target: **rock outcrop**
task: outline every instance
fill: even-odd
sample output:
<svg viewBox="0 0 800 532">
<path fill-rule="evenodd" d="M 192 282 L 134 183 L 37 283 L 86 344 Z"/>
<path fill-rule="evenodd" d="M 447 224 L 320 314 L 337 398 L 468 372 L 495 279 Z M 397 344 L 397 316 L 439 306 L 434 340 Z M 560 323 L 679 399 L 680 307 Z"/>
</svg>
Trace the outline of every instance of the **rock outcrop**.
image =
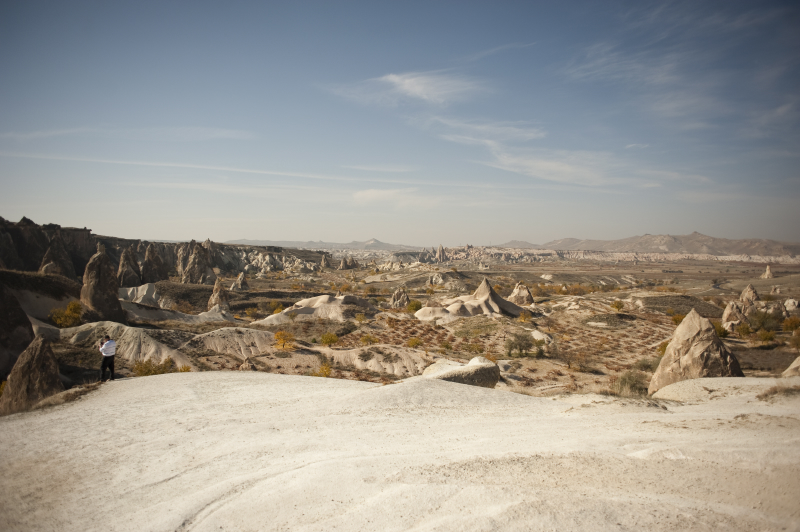
<svg viewBox="0 0 800 532">
<path fill-rule="evenodd" d="M 740 301 L 748 304 L 752 304 L 756 301 L 761 300 L 756 290 L 752 285 L 753 284 L 749 284 L 743 291 L 740 296 Z"/>
<path fill-rule="evenodd" d="M 782 377 L 800 376 L 800 357 L 797 357 L 787 369 L 782 372 Z"/>
<path fill-rule="evenodd" d="M 517 305 L 522 306 L 526 306 L 530 305 L 534 302 L 533 297 L 529 290 L 526 286 L 521 283 L 517 283 L 513 291 L 507 300 Z"/>
<path fill-rule="evenodd" d="M 342 259 L 339 266 L 338 270 L 346 270 L 355 269 L 359 268 L 359 263 L 351 256 Z"/>
<path fill-rule="evenodd" d="M 332 268 L 332 267 L 331 263 L 327 254 L 323 254 L 320 264 L 321 269 L 322 268 Z"/>
<path fill-rule="evenodd" d="M 12 414 L 28 410 L 42 400 L 48 397 L 64 391 L 64 387 L 60 378 L 58 364 L 48 341 L 38 335 L 20 355 L 8 377 L 3 393 L 0 397 L 0 416 Z"/>
<path fill-rule="evenodd" d="M 134 251 L 130 246 L 124 249 L 120 258 L 119 266 L 117 272 L 117 279 L 120 287 L 136 287 L 142 284 L 140 269 L 135 257 Z"/>
<path fill-rule="evenodd" d="M 50 241 L 50 244 L 43 258 L 39 269 L 39 273 L 52 274 L 61 275 L 75 281 L 76 273 L 72 260 L 67 252 L 60 234 L 56 233 Z"/>
<path fill-rule="evenodd" d="M 733 323 L 737 324 L 737 325 L 746 321 L 745 315 L 743 313 L 743 306 L 739 303 L 734 301 L 730 301 L 726 307 L 723 313 L 722 320 L 723 324 L 728 323 Z"/>
<path fill-rule="evenodd" d="M 19 356 L 33 340 L 34 334 L 31 323 L 26 314 L 19 304 L 15 296 L 4 286 L 0 285 L 0 381 L 4 380 L 11 371 Z"/>
<path fill-rule="evenodd" d="M 81 318 L 83 322 L 112 321 L 126 324 L 125 313 L 120 304 L 119 297 L 119 286 L 114 267 L 105 250 L 105 246 L 98 244 L 96 253 L 91 257 L 84 272 L 80 300 L 83 307 Z"/>
<path fill-rule="evenodd" d="M 793 311 L 797 309 L 798 308 L 798 304 L 797 300 L 790 298 L 784 302 L 784 308 L 788 311 Z"/>
<path fill-rule="evenodd" d="M 683 320 L 676 330 L 656 371 L 651 380 L 648 391 L 650 395 L 667 385 L 684 380 L 711 377 L 743 377 L 744 375 L 735 356 L 730 352 L 717 335 L 713 325 L 708 319 L 703 318 L 693 309 Z"/>
<path fill-rule="evenodd" d="M 211 266 L 208 249 L 199 244 L 195 243 L 192 249 L 186 264 L 183 270 L 181 282 L 193 284 L 206 284 L 210 285 L 215 284 L 217 278 Z"/>
<path fill-rule="evenodd" d="M 230 288 L 231 291 L 245 291 L 250 290 L 245 273 L 241 272 L 238 276 L 236 280 L 232 284 Z"/>
<path fill-rule="evenodd" d="M 155 283 L 169 279 L 169 273 L 167 267 L 158 253 L 154 245 L 152 243 L 147 246 L 144 260 L 141 267 L 141 279 L 143 284 L 151 283 Z"/>
<path fill-rule="evenodd" d="M 449 257 L 448 256 L 445 250 L 441 244 L 440 244 L 438 248 L 434 257 L 435 261 L 440 263 L 445 262 L 447 261 Z"/>
<path fill-rule="evenodd" d="M 246 357 L 241 365 L 237 368 L 241 371 L 256 371 L 257 369 L 255 365 L 254 365 L 249 357 Z"/>
<path fill-rule="evenodd" d="M 389 302 L 389 307 L 394 309 L 398 309 L 405 308 L 410 304 L 410 300 L 406 292 L 404 287 L 399 287 L 392 295 Z"/>
<path fill-rule="evenodd" d="M 483 357 L 475 357 L 469 361 L 466 365 L 445 359 L 441 359 L 428 367 L 424 370 L 422 375 L 426 378 L 442 380 L 457 383 L 488 388 L 494 388 L 499 380 L 500 376 L 500 369 L 496 364 Z"/>
<path fill-rule="evenodd" d="M 220 310 L 229 310 L 230 308 L 229 302 L 230 298 L 229 293 L 222 284 L 222 280 L 218 278 L 215 283 L 213 292 L 208 302 L 208 310 L 210 310 L 216 306 L 218 306 Z"/>
<path fill-rule="evenodd" d="M 775 277 L 771 271 L 770 265 L 768 265 L 767 264 L 765 273 L 760 276 L 761 279 L 771 279 Z"/>
</svg>

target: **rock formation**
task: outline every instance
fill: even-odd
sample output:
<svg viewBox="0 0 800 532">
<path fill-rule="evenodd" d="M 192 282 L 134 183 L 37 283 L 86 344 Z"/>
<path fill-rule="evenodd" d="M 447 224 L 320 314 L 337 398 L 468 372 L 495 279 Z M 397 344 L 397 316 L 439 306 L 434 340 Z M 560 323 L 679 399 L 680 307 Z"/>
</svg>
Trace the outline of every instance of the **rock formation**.
<svg viewBox="0 0 800 532">
<path fill-rule="evenodd" d="M 341 260 L 338 270 L 346 270 L 355 269 L 359 268 L 359 263 L 351 256 L 346 257 Z"/>
<path fill-rule="evenodd" d="M 322 268 L 332 268 L 329 258 L 327 254 L 323 254 L 320 264 L 321 269 Z"/>
<path fill-rule="evenodd" d="M 800 357 L 797 357 L 787 369 L 782 372 L 782 377 L 800 376 Z"/>
<path fill-rule="evenodd" d="M 230 288 L 231 291 L 246 291 L 250 289 L 245 273 L 241 272 L 233 283 Z"/>
<path fill-rule="evenodd" d="M 119 297 L 119 287 L 117 278 L 115 274 L 115 269 L 105 251 L 105 246 L 98 244 L 96 253 L 91 257 L 84 272 L 80 299 L 83 309 L 81 318 L 83 322 L 105 321 L 126 322 L 125 313 L 120 304 Z"/>
<path fill-rule="evenodd" d="M 66 250 L 62 239 L 59 233 L 56 233 L 50 241 L 50 244 L 43 258 L 39 269 L 39 273 L 52 274 L 61 275 L 75 281 L 76 273 L 72 260 Z"/>
<path fill-rule="evenodd" d="M 740 296 L 740 301 L 748 304 L 752 304 L 756 301 L 761 300 L 756 290 L 752 285 L 753 284 L 749 284 L 743 291 Z"/>
<path fill-rule="evenodd" d="M 409 305 L 410 301 L 404 287 L 398 287 L 391 297 L 389 303 L 390 308 L 398 309 L 405 308 Z"/>
<path fill-rule="evenodd" d="M 731 300 L 726 307 L 723 313 L 722 320 L 723 324 L 730 322 L 737 324 L 744 323 L 746 319 L 742 311 L 742 304 Z"/>
<path fill-rule="evenodd" d="M 145 258 L 141 268 L 141 279 L 143 284 L 151 283 L 155 283 L 169 279 L 169 273 L 167 267 L 156 250 L 155 246 L 151 243 L 147 247 L 145 254 Z"/>
<path fill-rule="evenodd" d="M 0 415 L 6 415 L 26 411 L 42 400 L 57 393 L 64 391 L 64 387 L 59 376 L 58 364 L 48 341 L 38 335 L 19 357 L 10 373 L 0 400 Z"/>
<path fill-rule="evenodd" d="M 128 247 L 123 250 L 117 272 L 117 279 L 120 287 L 135 287 L 142 284 L 140 269 L 135 257 L 134 250 L 130 247 Z"/>
<path fill-rule="evenodd" d="M 507 300 L 498 295 L 489 284 L 488 279 L 484 279 L 474 294 L 441 301 L 446 308 L 422 308 L 414 314 L 416 318 L 423 321 L 437 320 L 442 318 L 446 321 L 459 317 L 467 317 L 481 315 L 491 316 L 504 314 L 516 317 L 525 309 Z"/>
<path fill-rule="evenodd" d="M 784 303 L 784 308 L 788 311 L 793 311 L 797 309 L 798 308 L 798 304 L 797 300 L 793 299 L 789 298 L 791 299 L 787 299 Z"/>
<path fill-rule="evenodd" d="M 717 335 L 713 325 L 708 319 L 703 318 L 693 309 L 683 320 L 676 330 L 656 371 L 651 380 L 648 390 L 650 395 L 667 385 L 684 380 L 711 377 L 743 377 L 744 375 L 735 356 L 730 352 Z"/>
<path fill-rule="evenodd" d="M 210 263 L 208 250 L 200 244 L 195 243 L 192 248 L 191 253 L 183 270 L 181 282 L 195 284 L 215 284 L 217 278 L 212 268 Z"/>
<path fill-rule="evenodd" d="M 445 359 L 441 359 L 428 367 L 424 370 L 422 375 L 426 378 L 442 380 L 457 383 L 488 388 L 494 388 L 499 380 L 500 376 L 500 369 L 496 364 L 483 357 L 475 357 L 469 361 L 467 365 Z"/>
<path fill-rule="evenodd" d="M 765 273 L 760 276 L 761 279 L 771 279 L 775 277 L 771 271 L 770 265 L 768 265 L 767 264 Z"/>
<path fill-rule="evenodd" d="M 24 216 L 17 224 L 7 226 L 6 230 L 10 233 L 15 245 L 18 256 L 22 264 L 22 269 L 29 271 L 37 271 L 40 267 L 45 254 L 50 244 L 48 237 L 39 225 Z M 8 267 L 13 267 L 10 263 Z"/>
<path fill-rule="evenodd" d="M 528 306 L 534 302 L 533 297 L 529 290 L 526 286 L 521 283 L 517 283 L 512 293 L 507 299 L 511 302 L 520 306 Z"/>
<path fill-rule="evenodd" d="M 440 244 L 435 255 L 435 260 L 440 263 L 445 262 L 448 260 L 448 256 L 445 250 L 441 244 Z"/>
<path fill-rule="evenodd" d="M 210 310 L 214 307 L 218 305 L 220 310 L 230 310 L 229 299 L 229 294 L 222 284 L 222 280 L 218 278 L 215 283 L 213 292 L 208 302 L 208 310 Z"/>
<path fill-rule="evenodd" d="M 257 369 L 255 365 L 254 365 L 249 357 L 246 357 L 243 362 L 238 369 L 241 371 L 256 371 Z"/>
<path fill-rule="evenodd" d="M 15 296 L 4 286 L 0 285 L 0 381 L 4 380 L 12 369 L 17 359 L 34 338 L 34 333 L 30 322 L 26 314 L 19 304 Z"/>
</svg>

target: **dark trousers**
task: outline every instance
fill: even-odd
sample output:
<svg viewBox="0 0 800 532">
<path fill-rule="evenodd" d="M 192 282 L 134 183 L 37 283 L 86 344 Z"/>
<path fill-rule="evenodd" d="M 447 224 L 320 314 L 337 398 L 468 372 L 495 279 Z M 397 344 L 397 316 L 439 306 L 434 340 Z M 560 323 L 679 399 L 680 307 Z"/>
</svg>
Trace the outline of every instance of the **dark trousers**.
<svg viewBox="0 0 800 532">
<path fill-rule="evenodd" d="M 103 356 L 100 373 L 100 380 L 103 381 L 105 376 L 105 371 L 108 367 L 110 371 L 110 380 L 114 380 L 114 356 Z"/>
</svg>

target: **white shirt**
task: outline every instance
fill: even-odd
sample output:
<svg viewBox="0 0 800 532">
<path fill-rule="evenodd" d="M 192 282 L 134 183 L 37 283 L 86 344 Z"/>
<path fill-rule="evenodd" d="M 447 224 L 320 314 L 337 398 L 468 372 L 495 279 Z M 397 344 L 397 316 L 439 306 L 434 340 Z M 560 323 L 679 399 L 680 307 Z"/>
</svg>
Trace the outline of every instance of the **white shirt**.
<svg viewBox="0 0 800 532">
<path fill-rule="evenodd" d="M 116 344 L 114 340 L 109 340 L 102 345 L 99 349 L 103 356 L 115 356 Z"/>
</svg>

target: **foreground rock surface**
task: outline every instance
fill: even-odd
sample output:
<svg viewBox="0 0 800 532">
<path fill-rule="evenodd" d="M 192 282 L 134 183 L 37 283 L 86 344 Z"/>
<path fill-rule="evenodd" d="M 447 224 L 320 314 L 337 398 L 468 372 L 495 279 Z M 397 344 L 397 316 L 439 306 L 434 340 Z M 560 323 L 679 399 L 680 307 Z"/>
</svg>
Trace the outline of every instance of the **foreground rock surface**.
<svg viewBox="0 0 800 532">
<path fill-rule="evenodd" d="M 651 395 L 667 385 L 684 380 L 711 377 L 743 377 L 744 375 L 735 356 L 730 352 L 717 335 L 713 325 L 709 320 L 702 317 L 693 309 L 683 320 L 676 330 L 657 369 L 652 378 L 648 390 Z"/>
<path fill-rule="evenodd" d="M 500 376 L 500 369 L 496 364 L 483 357 L 473 357 L 466 365 L 456 362 L 450 360 L 442 359 L 434 363 L 424 370 L 423 377 L 457 383 L 486 388 L 494 388 L 499 380 Z"/>
<path fill-rule="evenodd" d="M 65 390 L 59 375 L 58 364 L 48 341 L 38 335 L 19 357 L 13 369 L 9 375 L 3 393 L 0 397 L 0 416 L 26 411 L 42 400 Z"/>
<path fill-rule="evenodd" d="M 141 531 L 146 530 L 463 530 L 793 530 L 799 519 L 796 496 L 800 489 L 797 400 L 781 399 L 769 403 L 755 399 L 759 389 L 690 404 L 618 399 L 595 395 L 540 398 L 422 378 L 387 385 L 246 371 L 174 374 L 115 381 L 70 404 L 0 419 L 0 475 L 0 518 L 5 530 Z M 759 379 L 764 389 L 790 379 Z"/>
</svg>

